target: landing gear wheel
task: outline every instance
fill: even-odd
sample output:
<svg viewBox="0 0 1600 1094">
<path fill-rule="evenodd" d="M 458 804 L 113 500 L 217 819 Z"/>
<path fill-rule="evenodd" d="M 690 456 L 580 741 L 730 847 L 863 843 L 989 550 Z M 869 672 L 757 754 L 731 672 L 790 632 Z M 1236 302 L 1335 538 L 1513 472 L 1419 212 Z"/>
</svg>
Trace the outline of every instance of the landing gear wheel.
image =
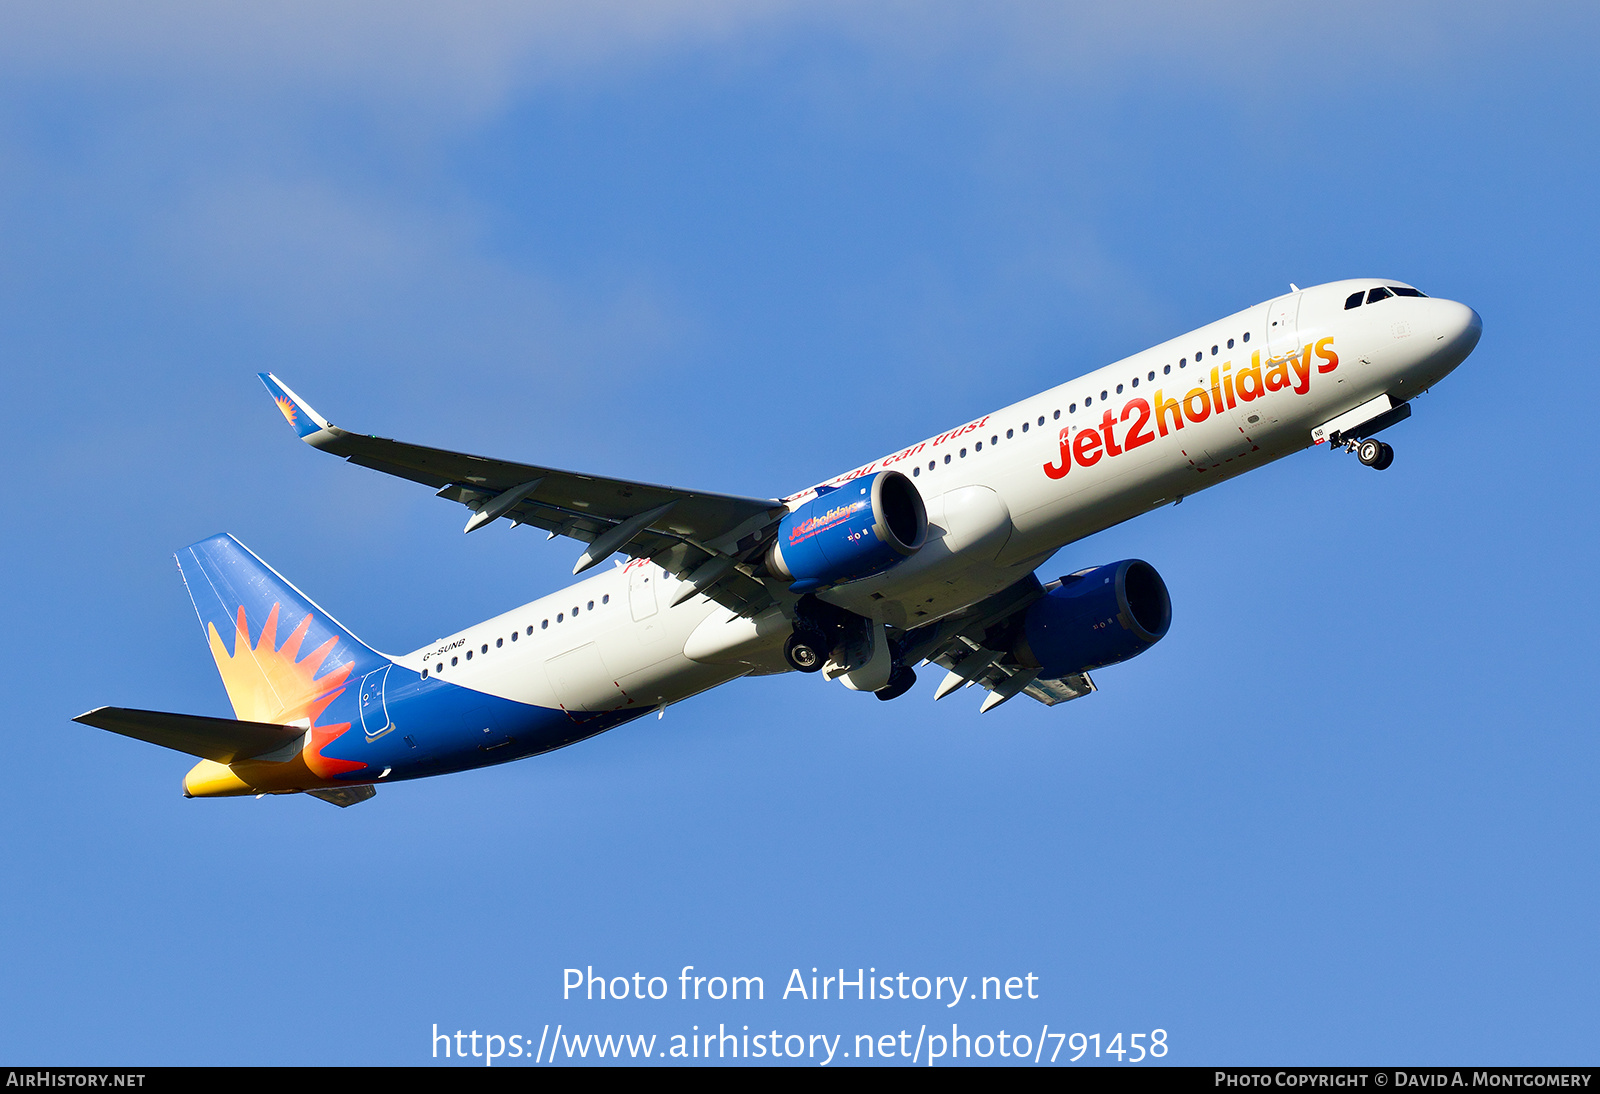
<svg viewBox="0 0 1600 1094">
<path fill-rule="evenodd" d="M 1382 458 L 1387 447 L 1384 443 L 1371 438 L 1360 441 L 1357 451 L 1358 458 L 1364 465 L 1376 467 Z"/>
<path fill-rule="evenodd" d="M 821 670 L 827 658 L 827 652 L 822 639 L 813 633 L 801 631 L 793 634 L 786 640 L 783 653 L 790 666 L 796 670 L 805 673 L 811 673 Z"/>
<path fill-rule="evenodd" d="M 1375 469 L 1381 471 L 1386 469 L 1392 464 L 1394 457 L 1394 449 L 1386 443 L 1381 443 L 1382 452 L 1377 461 L 1372 464 Z"/>
<path fill-rule="evenodd" d="M 888 701 L 899 697 L 911 688 L 916 683 L 916 674 L 910 667 L 902 665 L 895 668 L 886 685 L 874 693 L 877 698 L 882 701 Z"/>
</svg>

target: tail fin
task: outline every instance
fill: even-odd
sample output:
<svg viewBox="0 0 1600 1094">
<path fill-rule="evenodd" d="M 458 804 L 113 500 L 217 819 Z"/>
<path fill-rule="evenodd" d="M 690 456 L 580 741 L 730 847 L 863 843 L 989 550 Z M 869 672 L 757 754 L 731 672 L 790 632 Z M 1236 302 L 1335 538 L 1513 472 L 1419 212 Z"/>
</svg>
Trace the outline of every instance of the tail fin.
<svg viewBox="0 0 1600 1094">
<path fill-rule="evenodd" d="M 176 558 L 238 720 L 316 728 L 319 715 L 342 693 L 348 681 L 389 663 L 389 659 L 367 646 L 230 535 L 220 534 L 183 549 Z"/>
</svg>

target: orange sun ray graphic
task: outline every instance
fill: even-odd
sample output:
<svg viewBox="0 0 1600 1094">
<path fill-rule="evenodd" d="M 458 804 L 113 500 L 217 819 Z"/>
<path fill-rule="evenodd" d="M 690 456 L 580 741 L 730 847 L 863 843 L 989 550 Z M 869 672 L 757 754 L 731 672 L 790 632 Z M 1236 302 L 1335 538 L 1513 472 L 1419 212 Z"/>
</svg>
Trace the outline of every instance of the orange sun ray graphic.
<svg viewBox="0 0 1600 1094">
<path fill-rule="evenodd" d="M 291 426 L 296 426 L 297 409 L 294 403 L 286 397 L 279 396 L 274 399 L 276 404 Z"/>
<path fill-rule="evenodd" d="M 320 715 L 342 692 L 353 665 L 349 662 L 318 679 L 315 674 L 339 641 L 335 635 L 301 659 L 296 660 L 313 618 L 309 612 L 279 648 L 275 643 L 280 604 L 274 603 L 255 646 L 251 645 L 245 608 L 238 608 L 233 650 L 230 654 L 214 624 L 208 624 L 210 647 L 236 715 L 241 720 L 287 725 L 302 724 L 310 729 L 310 739 L 301 756 L 314 773 L 322 777 L 366 766 L 360 762 L 321 756 L 321 750 L 349 729 L 350 723 L 317 725 Z"/>
</svg>

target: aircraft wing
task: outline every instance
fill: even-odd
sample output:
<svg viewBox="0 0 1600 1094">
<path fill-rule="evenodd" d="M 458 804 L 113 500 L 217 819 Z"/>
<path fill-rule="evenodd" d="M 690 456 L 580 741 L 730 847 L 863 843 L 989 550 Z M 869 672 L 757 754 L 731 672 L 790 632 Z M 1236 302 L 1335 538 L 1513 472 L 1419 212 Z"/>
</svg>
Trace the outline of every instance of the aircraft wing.
<svg viewBox="0 0 1600 1094">
<path fill-rule="evenodd" d="M 680 600 L 699 592 L 741 614 L 755 614 L 774 602 L 766 586 L 753 572 L 772 527 L 789 511 L 780 501 L 685 490 L 459 453 L 346 431 L 330 423 L 273 375 L 264 372 L 260 377 L 287 420 L 304 442 L 360 465 L 429 486 L 439 496 L 465 505 L 472 512 L 464 530 L 470 533 L 502 517 L 589 544 L 573 569 L 576 575 L 619 551 L 637 558 L 648 558 L 686 582 Z"/>
<path fill-rule="evenodd" d="M 1026 610 L 1049 590 L 1031 573 L 1027 578 L 955 615 L 908 633 L 901 642 L 905 663 L 921 660 L 950 670 L 933 695 L 936 701 L 961 688 L 977 684 L 989 692 L 979 709 L 983 714 L 1021 693 L 1050 706 L 1089 694 L 1097 689 L 1086 671 L 1052 679 L 1019 662 L 1013 651 Z"/>
</svg>

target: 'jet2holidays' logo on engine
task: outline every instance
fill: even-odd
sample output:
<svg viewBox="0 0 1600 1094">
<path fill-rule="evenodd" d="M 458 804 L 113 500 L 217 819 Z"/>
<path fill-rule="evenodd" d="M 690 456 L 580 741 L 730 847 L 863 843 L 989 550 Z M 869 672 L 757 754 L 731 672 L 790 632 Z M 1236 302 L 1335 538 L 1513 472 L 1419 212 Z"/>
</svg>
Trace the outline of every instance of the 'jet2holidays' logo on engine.
<svg viewBox="0 0 1600 1094">
<path fill-rule="evenodd" d="M 1107 409 L 1099 425 L 1080 427 L 1074 435 L 1069 425 L 1061 430 L 1058 462 L 1041 467 L 1049 479 L 1064 479 L 1074 464 L 1088 468 L 1105 457 L 1115 457 L 1184 428 L 1186 423 L 1199 424 L 1215 414 L 1284 389 L 1302 396 L 1309 392 L 1313 353 L 1318 359 L 1316 373 L 1331 373 L 1340 363 L 1328 337 L 1304 346 L 1299 353 L 1269 359 L 1264 372 L 1259 351 L 1253 352 L 1250 364 L 1233 373 L 1231 361 L 1210 370 L 1210 386 L 1195 386 L 1180 399 L 1165 399 L 1163 389 L 1156 389 L 1152 402 L 1138 396 L 1127 401 L 1119 412 Z M 1113 426 L 1127 422 L 1132 420 L 1119 445 Z M 1155 420 L 1155 433 L 1150 430 L 1152 416 Z"/>
<path fill-rule="evenodd" d="M 869 504 L 864 498 L 840 506 L 836 506 L 823 513 L 801 522 L 789 530 L 788 537 L 790 545 L 798 543 L 851 518 Z"/>
</svg>

